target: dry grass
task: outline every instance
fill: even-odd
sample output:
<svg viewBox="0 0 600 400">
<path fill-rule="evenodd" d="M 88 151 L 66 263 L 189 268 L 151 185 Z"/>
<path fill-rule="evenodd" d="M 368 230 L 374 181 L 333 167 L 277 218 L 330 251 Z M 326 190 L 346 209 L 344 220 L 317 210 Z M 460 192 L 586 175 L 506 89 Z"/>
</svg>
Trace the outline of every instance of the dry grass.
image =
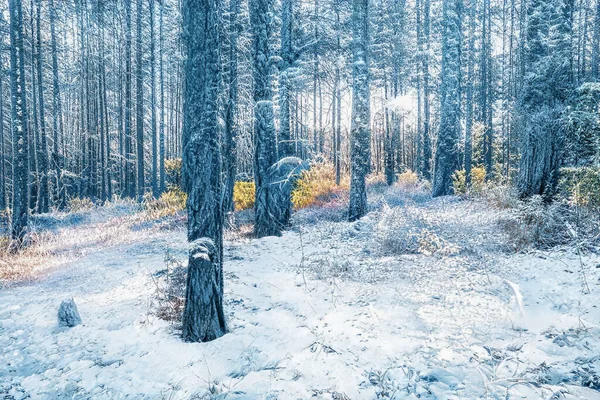
<svg viewBox="0 0 600 400">
<path fill-rule="evenodd" d="M 62 264 L 78 259 L 93 251 L 122 244 L 143 241 L 165 229 L 172 229 L 185 226 L 185 217 L 179 214 L 158 220 L 150 212 L 130 203 L 117 201 L 102 207 L 97 207 L 92 211 L 79 214 L 56 213 L 52 215 L 53 220 L 49 227 L 46 222 L 40 226 L 32 226 L 25 240 L 25 245 L 18 245 L 6 237 L 0 237 L 0 287 L 38 279 Z M 67 218 L 76 215 L 81 218 Z"/>
</svg>

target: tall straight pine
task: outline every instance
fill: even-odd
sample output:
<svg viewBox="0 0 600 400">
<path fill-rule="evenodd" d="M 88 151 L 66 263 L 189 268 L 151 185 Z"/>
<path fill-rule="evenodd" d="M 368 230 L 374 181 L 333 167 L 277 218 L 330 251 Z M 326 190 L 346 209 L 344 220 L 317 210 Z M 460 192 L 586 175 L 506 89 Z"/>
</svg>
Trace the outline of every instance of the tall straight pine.
<svg viewBox="0 0 600 400">
<path fill-rule="evenodd" d="M 184 0 L 182 5 L 183 17 L 183 33 L 185 80 L 183 87 L 184 108 L 183 123 L 184 135 L 187 139 L 183 151 L 183 168 L 189 180 L 187 189 L 188 241 L 192 244 L 189 256 L 188 274 L 182 334 L 184 341 L 201 342 L 213 340 L 227 333 L 223 308 L 223 273 L 222 269 L 223 255 L 223 217 L 221 199 L 222 194 L 218 103 L 221 75 L 219 22 L 221 17 L 221 0 Z"/>
</svg>

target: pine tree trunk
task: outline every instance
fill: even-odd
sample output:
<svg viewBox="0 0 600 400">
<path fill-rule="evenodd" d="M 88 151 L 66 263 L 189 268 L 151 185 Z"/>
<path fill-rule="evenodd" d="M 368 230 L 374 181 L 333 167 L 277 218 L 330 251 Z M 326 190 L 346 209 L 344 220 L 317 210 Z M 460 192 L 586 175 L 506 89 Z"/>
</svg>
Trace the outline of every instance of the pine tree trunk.
<svg viewBox="0 0 600 400">
<path fill-rule="evenodd" d="M 125 149 L 125 184 L 127 197 L 131 198 L 135 198 L 136 191 L 135 186 L 135 171 L 133 161 L 132 131 L 131 127 L 132 119 L 132 91 L 131 87 L 132 71 L 131 59 L 132 55 L 131 10 L 131 1 L 125 1 L 126 19 L 125 59 L 126 70 L 125 73 L 125 126 L 124 131 Z"/>
<path fill-rule="evenodd" d="M 370 43 L 369 30 L 369 0 L 352 0 L 353 58 L 352 77 L 353 82 L 352 115 L 350 139 L 351 151 L 351 175 L 349 212 L 348 217 L 351 222 L 359 219 L 367 213 L 367 194 L 365 178 L 370 169 L 370 157 L 371 153 L 370 144 L 371 139 L 370 126 L 370 99 L 369 76 L 369 47 Z"/>
<path fill-rule="evenodd" d="M 164 49 L 163 48 L 164 43 L 163 32 L 164 1 L 160 1 L 159 35 L 159 62 L 160 96 L 160 118 L 159 141 L 159 172 L 160 178 L 159 189 L 159 193 L 163 193 L 165 190 L 165 166 L 164 162 L 166 157 L 165 150 L 165 106 L 164 85 L 163 62 Z"/>
<path fill-rule="evenodd" d="M 152 146 L 152 190 L 154 199 L 159 197 L 158 167 L 158 158 L 157 127 L 156 104 L 156 98 L 155 53 L 155 26 L 154 22 L 155 12 L 155 0 L 149 0 L 150 37 L 150 44 L 151 92 L 151 124 Z"/>
<path fill-rule="evenodd" d="M 226 176 L 224 202 L 224 212 L 229 213 L 234 211 L 233 193 L 234 189 L 236 173 L 236 153 L 237 155 L 236 140 L 237 134 L 236 130 L 235 117 L 237 109 L 238 97 L 238 52 L 237 48 L 240 31 L 240 24 L 238 21 L 238 15 L 240 11 L 240 0 L 230 0 L 228 28 L 229 26 L 229 57 L 226 76 L 228 81 L 228 94 L 225 119 L 225 128 L 224 163 Z"/>
<path fill-rule="evenodd" d="M 58 65 L 58 55 L 56 39 L 56 29 L 57 11 L 53 0 L 49 0 L 50 16 L 51 44 L 52 61 L 53 83 L 53 139 L 52 166 L 54 170 L 55 178 L 54 199 L 55 203 L 59 209 L 63 209 L 66 205 L 66 200 L 61 178 L 62 170 L 61 158 L 59 152 L 59 137 L 62 138 L 64 133 L 64 128 L 62 114 L 62 106 Z"/>
<path fill-rule="evenodd" d="M 28 112 L 26 102 L 24 49 L 23 40 L 23 17 L 21 0 L 9 0 L 10 28 L 10 67 L 11 89 L 11 107 L 13 154 L 13 184 L 11 232 L 11 237 L 15 240 L 22 241 L 26 232 L 28 220 L 28 138 Z"/>
<path fill-rule="evenodd" d="M 142 202 L 145 191 L 144 144 L 144 105 L 143 82 L 142 47 L 142 24 L 143 0 L 137 0 L 136 31 L 136 135 L 137 157 L 137 196 L 138 202 Z"/>
<path fill-rule="evenodd" d="M 442 53 L 440 123 L 437 145 L 432 193 L 433 197 L 447 195 L 452 193 L 452 175 L 459 165 L 458 148 L 458 143 L 460 135 L 460 99 L 461 49 L 461 34 L 462 0 L 443 0 L 443 18 Z"/>
<path fill-rule="evenodd" d="M 424 13 L 423 17 L 424 25 L 424 31 L 425 53 L 422 58 L 423 62 L 423 105 L 424 109 L 423 126 L 423 156 L 421 173 L 424 179 L 429 180 L 431 179 L 431 164 L 432 154 L 431 131 L 430 91 L 429 60 L 429 55 L 431 46 L 430 39 L 430 0 L 424 0 Z"/>
<path fill-rule="evenodd" d="M 464 162 L 464 166 L 466 179 L 466 183 L 469 184 L 471 179 L 472 157 L 472 138 L 473 116 L 473 97 L 474 75 L 475 47 L 475 37 L 476 15 L 477 4 L 476 0 L 470 0 L 469 27 L 468 56 L 466 91 L 466 104 L 465 139 Z"/>
<path fill-rule="evenodd" d="M 255 198 L 255 233 L 257 237 L 272 236 L 281 236 L 281 229 L 271 211 L 270 180 L 268 174 L 269 168 L 277 161 L 276 134 L 274 124 L 274 110 L 272 96 L 270 72 L 271 66 L 271 53 L 269 47 L 272 27 L 269 18 L 272 8 L 271 0 L 250 0 L 250 20 L 252 28 L 252 52 L 254 83 L 254 90 L 253 97 L 255 102 L 254 111 L 254 138 L 255 142 L 254 167 L 254 175 L 256 191 Z"/>
<path fill-rule="evenodd" d="M 187 210 L 188 214 L 188 240 L 193 243 L 189 258 L 186 300 L 183 317 L 183 340 L 193 342 L 201 342 L 213 340 L 225 334 L 227 330 L 223 307 L 223 268 L 222 230 L 223 220 L 221 197 L 221 181 L 218 118 L 218 100 L 221 69 L 220 53 L 221 43 L 219 36 L 220 0 L 183 0 L 183 42 L 185 51 L 184 116 L 184 134 L 188 139 L 183 154 L 183 167 L 189 178 Z M 195 73 L 202 70 L 202 76 Z"/>
</svg>

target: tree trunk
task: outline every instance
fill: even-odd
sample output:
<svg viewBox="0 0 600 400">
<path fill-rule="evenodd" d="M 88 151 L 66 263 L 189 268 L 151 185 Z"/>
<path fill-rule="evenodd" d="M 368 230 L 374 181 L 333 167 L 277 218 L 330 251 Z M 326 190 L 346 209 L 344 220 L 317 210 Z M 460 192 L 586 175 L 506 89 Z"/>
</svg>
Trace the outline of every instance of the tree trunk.
<svg viewBox="0 0 600 400">
<path fill-rule="evenodd" d="M 367 213 L 367 195 L 365 178 L 370 169 L 370 135 L 370 99 L 369 76 L 369 47 L 370 43 L 369 30 L 369 0 L 352 0 L 353 56 L 353 66 L 352 70 L 353 86 L 351 132 L 351 175 L 349 212 L 348 217 L 351 222 L 359 219 Z"/>
<path fill-rule="evenodd" d="M 155 26 L 154 22 L 155 12 L 155 0 L 149 0 L 150 37 L 150 44 L 151 90 L 151 124 L 152 146 L 152 190 L 154 199 L 159 197 L 158 166 L 158 158 L 157 127 L 156 104 L 156 95 L 155 52 Z"/>
<path fill-rule="evenodd" d="M 277 153 L 276 144 L 276 134 L 274 124 L 274 115 L 270 75 L 271 61 L 271 53 L 269 47 L 272 27 L 268 16 L 272 11 L 272 5 L 271 0 L 250 0 L 250 20 L 252 28 L 252 50 L 254 85 L 253 97 L 255 102 L 254 111 L 254 138 L 255 142 L 254 167 L 254 174 L 256 191 L 255 198 L 255 233 L 257 237 L 272 236 L 281 236 L 281 228 L 271 212 L 271 200 L 269 190 L 270 183 L 268 173 L 269 168 L 276 162 Z"/>
<path fill-rule="evenodd" d="M 21 0 L 9 0 L 10 28 L 10 67 L 11 89 L 11 107 L 13 154 L 13 190 L 11 230 L 11 237 L 15 240 L 22 242 L 27 229 L 28 217 L 28 114 L 26 102 L 25 77 L 25 67 L 23 39 L 23 21 Z"/>
<path fill-rule="evenodd" d="M 145 191 L 144 146 L 144 105 L 143 82 L 142 47 L 142 24 L 143 0 L 137 0 L 136 31 L 136 119 L 136 135 L 137 157 L 137 196 L 138 202 L 142 202 Z"/>
<path fill-rule="evenodd" d="M 440 123 L 437 144 L 432 196 L 440 196 L 452 194 L 452 175 L 459 165 L 458 152 L 458 142 L 460 135 L 460 99 L 461 45 L 462 0 L 443 0 L 443 19 L 442 52 Z"/>
<path fill-rule="evenodd" d="M 63 138 L 64 128 L 62 114 L 62 104 L 60 88 L 60 84 L 58 66 L 58 55 L 56 39 L 56 29 L 57 11 L 53 0 L 49 0 L 50 16 L 51 44 L 52 61 L 53 83 L 53 139 L 52 166 L 54 170 L 55 178 L 54 200 L 59 210 L 66 206 L 66 200 L 61 178 L 62 171 L 61 164 L 61 158 L 59 152 L 59 137 Z"/>
<path fill-rule="evenodd" d="M 236 146 L 237 128 L 235 122 L 235 117 L 237 109 L 238 97 L 238 53 L 237 48 L 240 31 L 240 24 L 237 19 L 240 11 L 240 0 L 230 0 L 228 27 L 229 26 L 229 61 L 227 66 L 228 92 L 225 120 L 225 149 L 224 160 L 226 179 L 226 183 L 224 201 L 224 212 L 229 213 L 234 212 L 233 194 L 237 167 L 236 162 L 237 149 Z"/>
<path fill-rule="evenodd" d="M 188 240 L 193 243 L 189 258 L 188 275 L 182 334 L 185 341 L 200 342 L 215 340 L 226 333 L 226 323 L 223 308 L 222 231 L 223 219 L 221 199 L 221 181 L 218 118 L 218 99 L 221 70 L 219 27 L 220 17 L 220 0 L 184 0 L 182 5 L 183 19 L 183 43 L 185 52 L 184 117 L 184 134 L 188 139 L 183 154 L 183 168 L 189 178 L 187 209 L 188 213 Z"/>
</svg>

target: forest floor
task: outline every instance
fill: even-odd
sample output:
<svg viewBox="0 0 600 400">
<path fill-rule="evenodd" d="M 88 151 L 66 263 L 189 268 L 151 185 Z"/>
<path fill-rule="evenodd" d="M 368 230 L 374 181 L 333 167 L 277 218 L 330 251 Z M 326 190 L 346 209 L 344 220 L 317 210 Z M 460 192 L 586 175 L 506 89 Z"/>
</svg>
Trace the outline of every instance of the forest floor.
<svg viewBox="0 0 600 400">
<path fill-rule="evenodd" d="M 512 211 L 498 209 L 483 200 L 464 200 L 454 197 L 432 199 L 420 191 L 395 188 L 374 190 L 370 195 L 371 213 L 355 223 L 343 222 L 341 206 L 302 210 L 294 215 L 294 225 L 280 237 L 253 239 L 247 235 L 228 233 L 225 252 L 225 305 L 230 333 L 217 340 L 200 344 L 182 343 L 177 324 L 156 317 L 167 266 L 186 262 L 185 230 L 182 224 L 122 223 L 126 211 L 93 210 L 83 219 L 61 220 L 51 227 L 56 236 L 76 238 L 104 228 L 107 240 L 88 242 L 34 279 L 26 282 L 13 282 L 0 289 L 0 399 L 187 399 L 194 398 L 263 399 L 417 399 L 525 398 L 530 399 L 600 399 L 600 257 L 593 253 L 581 254 L 569 247 L 545 251 L 513 251 L 510 234 L 499 227 Z M 72 296 L 77 304 L 84 324 L 69 329 L 56 326 L 59 302 Z"/>
</svg>

